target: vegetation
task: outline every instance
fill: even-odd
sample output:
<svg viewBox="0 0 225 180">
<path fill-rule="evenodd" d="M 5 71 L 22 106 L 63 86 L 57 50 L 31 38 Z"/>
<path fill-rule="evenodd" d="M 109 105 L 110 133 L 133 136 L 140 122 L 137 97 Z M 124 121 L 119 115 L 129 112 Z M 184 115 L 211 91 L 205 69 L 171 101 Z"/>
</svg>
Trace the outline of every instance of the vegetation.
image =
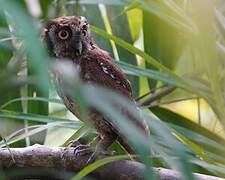
<svg viewBox="0 0 225 180">
<path fill-rule="evenodd" d="M 110 53 L 114 60 L 129 76 L 135 96 L 141 104 L 146 101 L 164 87 L 169 85 L 175 87 L 174 91 L 149 103 L 142 107 L 144 116 L 151 130 L 151 137 L 148 142 L 144 141 L 134 126 L 127 124 L 125 119 L 112 104 L 119 103 L 125 106 L 135 115 L 132 104 L 127 103 L 112 92 L 82 84 L 78 81 L 72 85 L 74 95 L 84 107 L 94 106 L 100 111 L 110 116 L 124 132 L 137 152 L 141 161 L 148 167 L 146 178 L 155 177 L 151 167 L 163 167 L 176 169 L 181 172 L 185 179 L 193 179 L 192 172 L 197 172 L 225 178 L 225 93 L 225 62 L 225 4 L 223 0 L 122 0 L 107 1 L 89 0 L 48 0 L 26 1 L 0 0 L 0 132 L 1 138 L 0 147 L 23 147 L 38 143 L 47 145 L 64 146 L 72 139 L 82 138 L 87 142 L 95 136 L 95 131 L 85 125 L 75 117 L 70 114 L 56 94 L 54 87 L 48 75 L 48 56 L 40 41 L 41 27 L 46 20 L 63 15 L 81 15 L 86 17 L 92 26 L 93 35 L 98 45 Z M 118 153 L 115 157 L 100 161 L 91 166 L 87 166 L 79 175 L 85 176 L 89 172 L 100 166 L 113 160 L 124 159 L 122 155 L 127 154 L 117 143 L 110 147 Z M 146 157 L 150 145 L 151 151 L 150 157 Z"/>
</svg>

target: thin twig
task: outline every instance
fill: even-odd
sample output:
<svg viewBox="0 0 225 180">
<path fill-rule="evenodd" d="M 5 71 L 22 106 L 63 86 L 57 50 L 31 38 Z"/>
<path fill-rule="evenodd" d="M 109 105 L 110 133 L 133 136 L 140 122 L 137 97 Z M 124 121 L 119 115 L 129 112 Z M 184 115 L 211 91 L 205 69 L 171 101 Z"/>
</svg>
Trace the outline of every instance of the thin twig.
<svg viewBox="0 0 225 180">
<path fill-rule="evenodd" d="M 139 102 L 140 106 L 149 106 L 154 102 L 161 99 L 163 97 L 169 94 L 175 90 L 176 88 L 176 87 L 168 85 L 167 85 L 163 87 L 158 91 L 157 91 L 154 93 L 148 98 L 142 102 Z"/>
<path fill-rule="evenodd" d="M 10 148 L 7 143 L 6 139 L 1 135 L 0 136 L 4 142 L 6 146 L 6 147 L 8 150 L 10 154 L 12 160 L 15 165 L 16 163 L 16 162 L 13 154 L 10 149 Z"/>
<path fill-rule="evenodd" d="M 201 127 L 201 109 L 200 104 L 201 106 L 200 102 L 200 98 L 197 98 L 198 114 L 198 122 Z"/>
<path fill-rule="evenodd" d="M 148 108 L 162 105 L 170 104 L 179 102 L 183 101 L 194 100 L 192 99 L 196 99 L 199 97 L 190 97 L 186 98 L 180 98 L 178 99 L 165 101 L 153 104 L 152 104 L 148 106 L 144 106 L 144 108 Z"/>
<path fill-rule="evenodd" d="M 166 86 L 167 85 L 162 85 L 162 86 L 154 88 L 153 88 L 148 92 L 141 96 L 136 98 L 136 99 L 134 100 L 139 101 L 149 95 L 152 94 L 157 90 L 162 88 Z"/>
</svg>

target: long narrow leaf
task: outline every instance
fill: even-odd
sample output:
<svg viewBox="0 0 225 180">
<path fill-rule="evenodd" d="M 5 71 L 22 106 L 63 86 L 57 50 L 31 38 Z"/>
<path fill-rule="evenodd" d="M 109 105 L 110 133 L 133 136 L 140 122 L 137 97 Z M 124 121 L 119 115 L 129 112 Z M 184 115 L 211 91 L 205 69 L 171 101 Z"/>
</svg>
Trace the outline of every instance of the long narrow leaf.
<svg viewBox="0 0 225 180">
<path fill-rule="evenodd" d="M 91 26 L 92 30 L 97 33 L 101 35 L 106 38 L 113 40 L 116 43 L 129 51 L 140 56 L 146 60 L 148 62 L 154 66 L 168 74 L 170 76 L 178 80 L 180 83 L 182 87 L 186 88 L 190 87 L 187 83 L 186 81 L 185 81 L 180 77 L 172 71 L 161 64 L 153 58 L 141 50 L 128 43 L 121 39 L 107 33 L 101 29 L 98 28 L 94 26 Z"/>
</svg>

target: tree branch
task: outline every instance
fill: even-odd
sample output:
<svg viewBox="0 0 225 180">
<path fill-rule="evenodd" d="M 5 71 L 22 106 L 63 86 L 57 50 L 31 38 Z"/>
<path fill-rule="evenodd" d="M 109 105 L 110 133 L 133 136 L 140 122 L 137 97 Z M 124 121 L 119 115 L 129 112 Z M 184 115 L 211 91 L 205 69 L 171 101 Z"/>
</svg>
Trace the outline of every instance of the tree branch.
<svg viewBox="0 0 225 180">
<path fill-rule="evenodd" d="M 77 156 L 74 155 L 74 148 L 72 147 L 67 148 L 57 147 L 51 147 L 40 145 L 29 146 L 31 147 L 19 148 L 11 148 L 10 151 L 6 148 L 0 149 L 0 168 L 6 170 L 15 167 L 25 168 L 36 167 L 52 168 L 64 170 L 72 172 L 77 172 L 85 166 L 88 159 L 89 155 Z M 112 162 L 94 171 L 91 176 L 97 179 L 108 179 L 106 180 L 118 179 L 122 180 L 125 179 L 134 180 L 143 179 L 144 165 L 138 162 L 129 160 L 122 160 L 120 161 Z M 171 170 L 160 168 L 155 168 L 155 172 L 161 180 L 177 180 L 182 179 L 178 172 Z M 223 180 L 220 178 L 199 174 L 195 174 L 197 180 Z M 106 155 L 100 154 L 98 158 L 102 158 L 108 156 Z M 12 157 L 13 157 L 16 163 L 13 162 Z"/>
</svg>

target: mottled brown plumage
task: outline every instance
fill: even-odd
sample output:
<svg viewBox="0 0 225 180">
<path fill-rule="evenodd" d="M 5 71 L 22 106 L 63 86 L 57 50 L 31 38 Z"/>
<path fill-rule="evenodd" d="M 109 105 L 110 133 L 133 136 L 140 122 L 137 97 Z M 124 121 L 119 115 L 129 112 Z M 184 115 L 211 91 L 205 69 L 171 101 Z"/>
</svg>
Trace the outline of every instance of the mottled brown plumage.
<svg viewBox="0 0 225 180">
<path fill-rule="evenodd" d="M 102 86 L 108 88 L 117 92 L 129 99 L 129 100 L 134 101 L 132 95 L 130 83 L 125 75 L 120 68 L 113 63 L 108 53 L 99 48 L 95 43 L 91 37 L 89 26 L 87 21 L 84 17 L 68 16 L 57 18 L 48 22 L 43 32 L 43 39 L 49 51 L 50 55 L 58 59 L 69 59 L 75 66 L 79 67 L 80 72 L 79 75 L 82 81 Z M 106 149 L 117 139 L 128 152 L 133 153 L 132 149 L 130 147 L 122 137 L 111 121 L 107 120 L 103 115 L 98 112 L 93 107 L 90 111 L 88 120 L 96 129 L 99 133 L 100 137 L 99 145 L 102 149 Z M 60 96 L 63 100 L 67 108 L 74 114 L 79 117 L 79 109 L 77 105 L 63 89 L 62 77 L 59 74 L 55 73 L 55 80 L 58 92 Z M 138 120 L 129 115 L 127 115 L 131 121 L 135 123 L 138 127 L 142 129 L 143 133 L 148 134 L 148 129 L 141 117 Z M 60 72 L 60 69 L 56 70 Z M 73 74 L 77 76 L 77 73 Z"/>
</svg>

